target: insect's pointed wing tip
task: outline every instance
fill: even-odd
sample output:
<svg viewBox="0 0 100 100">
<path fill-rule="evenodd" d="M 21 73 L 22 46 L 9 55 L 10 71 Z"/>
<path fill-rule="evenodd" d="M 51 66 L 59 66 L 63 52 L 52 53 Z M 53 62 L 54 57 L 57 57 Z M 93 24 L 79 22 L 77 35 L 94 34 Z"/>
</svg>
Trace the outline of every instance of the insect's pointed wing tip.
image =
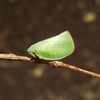
<svg viewBox="0 0 100 100">
<path fill-rule="evenodd" d="M 73 43 L 73 51 L 72 54 L 74 52 L 75 48 L 75 44 L 71 34 L 69 31 L 70 30 L 65 30 L 67 31 L 63 31 L 67 33 L 71 36 Z"/>
<path fill-rule="evenodd" d="M 61 33 L 59 34 L 68 34 L 72 37 L 71 33 L 67 30 Z"/>
<path fill-rule="evenodd" d="M 70 34 L 69 30 L 65 30 L 67 31 L 64 31 L 60 34 L 64 33 L 66 33 Z"/>
<path fill-rule="evenodd" d="M 70 34 L 69 30 L 66 30 L 65 32 Z"/>
<path fill-rule="evenodd" d="M 66 32 L 69 32 L 69 30 L 66 30 Z"/>
</svg>

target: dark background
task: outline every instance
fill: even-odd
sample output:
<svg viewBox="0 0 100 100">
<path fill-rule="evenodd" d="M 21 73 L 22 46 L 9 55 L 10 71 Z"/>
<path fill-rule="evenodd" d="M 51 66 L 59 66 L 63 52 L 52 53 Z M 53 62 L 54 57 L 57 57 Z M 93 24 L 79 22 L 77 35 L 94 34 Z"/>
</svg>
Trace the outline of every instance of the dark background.
<svg viewBox="0 0 100 100">
<path fill-rule="evenodd" d="M 98 73 L 100 73 L 100 0 L 0 0 L 0 53 L 7 53 L 11 52 L 20 55 L 25 55 L 30 57 L 26 50 L 31 44 L 58 34 L 66 30 L 69 30 L 75 42 L 75 52 L 68 57 L 62 60 L 64 62 L 88 70 Z M 24 62 L 12 61 L 7 61 L 1 60 L 0 63 L 0 100 L 100 100 L 100 79 L 87 75 L 67 69 L 61 68 L 53 68 L 44 64 L 36 64 Z"/>
</svg>

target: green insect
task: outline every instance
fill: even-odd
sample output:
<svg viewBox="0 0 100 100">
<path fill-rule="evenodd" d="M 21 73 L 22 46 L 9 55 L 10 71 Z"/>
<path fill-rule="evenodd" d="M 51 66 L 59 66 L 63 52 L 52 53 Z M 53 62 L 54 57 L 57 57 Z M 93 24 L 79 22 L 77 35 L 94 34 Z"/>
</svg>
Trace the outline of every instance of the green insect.
<svg viewBox="0 0 100 100">
<path fill-rule="evenodd" d="M 41 41 L 30 46 L 27 51 L 29 51 L 27 52 L 35 58 L 38 57 L 39 59 L 50 60 L 59 60 L 66 57 L 67 56 L 68 56 L 73 52 L 75 47 L 74 44 L 73 40 L 69 32 L 70 31 L 65 31 L 60 34 L 55 36 Z"/>
</svg>

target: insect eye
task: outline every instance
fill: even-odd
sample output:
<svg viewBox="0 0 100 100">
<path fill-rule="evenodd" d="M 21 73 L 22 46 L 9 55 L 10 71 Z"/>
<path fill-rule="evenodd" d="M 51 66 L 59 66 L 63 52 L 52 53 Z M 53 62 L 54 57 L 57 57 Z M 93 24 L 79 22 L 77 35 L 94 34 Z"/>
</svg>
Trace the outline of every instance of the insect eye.
<svg viewBox="0 0 100 100">
<path fill-rule="evenodd" d="M 33 53 L 33 51 L 30 51 L 30 53 Z"/>
</svg>

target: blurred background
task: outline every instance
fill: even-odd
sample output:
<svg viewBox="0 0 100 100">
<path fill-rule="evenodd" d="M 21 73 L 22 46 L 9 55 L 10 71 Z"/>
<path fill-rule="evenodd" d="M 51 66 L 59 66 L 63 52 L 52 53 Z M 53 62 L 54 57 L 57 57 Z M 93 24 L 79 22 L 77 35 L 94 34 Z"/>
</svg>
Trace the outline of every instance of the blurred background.
<svg viewBox="0 0 100 100">
<path fill-rule="evenodd" d="M 0 53 L 7 53 L 11 52 L 20 55 L 24 55 L 30 57 L 30 56 L 27 52 L 27 48 L 34 43 L 58 34 L 66 30 L 69 30 L 74 40 L 75 44 L 75 52 L 71 55 L 61 60 L 65 63 L 71 64 L 84 69 L 98 73 L 100 73 L 100 0 L 0 0 Z M 64 68 L 53 68 L 44 64 L 37 64 L 25 62 L 11 61 L 0 60 L 0 100 L 100 100 L 100 79 Z"/>
</svg>

